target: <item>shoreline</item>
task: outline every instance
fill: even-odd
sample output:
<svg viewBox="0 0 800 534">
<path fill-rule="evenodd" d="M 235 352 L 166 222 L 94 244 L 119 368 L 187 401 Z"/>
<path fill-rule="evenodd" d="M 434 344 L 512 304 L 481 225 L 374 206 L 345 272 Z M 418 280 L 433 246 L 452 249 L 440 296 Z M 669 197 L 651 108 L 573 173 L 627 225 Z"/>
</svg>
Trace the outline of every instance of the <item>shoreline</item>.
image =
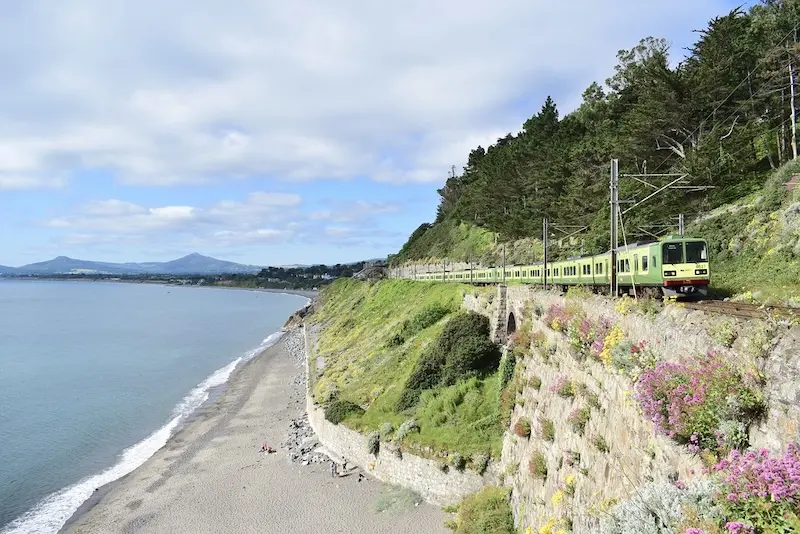
<svg viewBox="0 0 800 534">
<path fill-rule="evenodd" d="M 187 419 L 167 441 L 165 445 L 156 453 L 168 447 L 187 429 L 204 416 L 211 412 L 214 406 L 221 401 L 229 389 L 231 384 L 235 382 L 246 367 L 252 364 L 266 353 L 271 348 L 281 343 L 288 332 L 281 328 L 281 337 L 272 345 L 265 348 L 251 358 L 236 367 L 226 382 L 216 388 L 217 392 L 209 391 L 209 398 L 190 415 Z M 78 507 L 57 532 L 59 534 L 68 532 L 72 525 L 79 522 L 89 514 L 93 508 L 102 502 L 103 498 L 107 496 L 113 489 L 121 484 L 138 470 L 147 464 L 153 458 L 152 456 L 129 473 L 96 489 L 92 495 Z"/>
<path fill-rule="evenodd" d="M 79 283 L 105 283 L 128 284 L 143 284 L 166 287 L 190 288 L 201 289 L 214 289 L 237 290 L 274 293 L 300 296 L 312 299 L 319 295 L 320 290 L 289 289 L 269 288 L 254 288 L 238 286 L 215 285 L 205 286 L 189 284 L 185 285 L 181 284 L 172 284 L 162 281 L 132 280 L 114 280 L 100 279 L 96 280 L 86 279 L 71 279 L 40 277 L 31 277 L 9 278 L 0 276 L 0 280 L 31 282 L 56 282 Z"/>
<path fill-rule="evenodd" d="M 383 484 L 367 475 L 363 481 L 354 475 L 361 472 L 349 465 L 340 477 L 330 477 L 327 465 L 327 454 L 312 436 L 299 439 L 291 433 L 304 424 L 306 397 L 305 353 L 300 327 L 283 328 L 280 340 L 235 368 L 218 397 L 200 407 L 178 432 L 169 438 L 166 444 L 141 465 L 128 474 L 100 488 L 76 510 L 58 532 L 71 533 L 147 531 L 152 532 L 347 532 L 366 531 L 402 534 L 415 532 L 446 533 L 444 512 L 424 503 L 399 505 L 384 511 L 376 511 L 378 499 L 386 498 Z M 278 451 L 274 454 L 259 453 L 258 448 L 265 439 Z"/>
</svg>

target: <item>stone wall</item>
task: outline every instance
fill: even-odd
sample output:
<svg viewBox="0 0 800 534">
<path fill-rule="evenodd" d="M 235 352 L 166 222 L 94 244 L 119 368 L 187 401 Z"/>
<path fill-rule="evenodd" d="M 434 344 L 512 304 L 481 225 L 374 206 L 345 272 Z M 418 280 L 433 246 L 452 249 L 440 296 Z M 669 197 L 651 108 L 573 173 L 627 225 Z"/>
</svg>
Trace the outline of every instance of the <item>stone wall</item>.
<svg viewBox="0 0 800 534">
<path fill-rule="evenodd" d="M 703 470 L 700 459 L 653 430 L 653 425 L 642 417 L 632 397 L 633 383 L 628 377 L 618 374 L 590 358 L 579 361 L 573 355 L 566 336 L 546 326 L 539 316 L 555 303 L 564 304 L 568 298 L 555 291 L 536 290 L 523 286 L 510 286 L 505 289 L 504 310 L 498 306 L 499 292 L 492 306 L 473 296 L 465 296 L 464 307 L 488 316 L 495 326 L 513 312 L 519 329 L 525 317 L 532 321 L 532 330 L 544 333 L 551 350 L 533 348 L 533 356 L 524 359 L 523 384 L 504 442 L 501 469 L 505 474 L 505 484 L 512 486 L 512 503 L 517 525 L 536 529 L 552 518 L 572 518 L 574 532 L 589 532 L 612 499 L 623 501 L 643 485 L 655 481 L 688 480 Z M 751 428 L 751 444 L 778 450 L 797 438 L 800 415 L 800 327 L 767 326 L 771 340 L 762 347 L 752 341 L 765 329 L 763 321 L 741 321 L 671 305 L 650 316 L 633 310 L 624 314 L 614 308 L 621 301 L 599 296 L 587 296 L 575 300 L 592 320 L 607 317 L 622 328 L 627 338 L 635 342 L 647 340 L 664 360 L 677 360 L 682 357 L 714 350 L 723 354 L 743 371 L 759 369 L 765 377 L 769 414 L 760 426 Z M 581 385 L 584 391 L 597 396 L 600 406 L 591 408 L 591 417 L 582 435 L 575 431 L 567 421 L 572 409 L 588 406 L 586 392 L 565 399 L 548 389 L 562 377 Z M 531 460 L 537 452 L 543 454 L 548 473 L 544 478 L 535 476 L 530 469 Z M 514 424 L 523 417 L 529 420 L 532 430 L 530 438 L 520 437 L 513 433 Z M 552 442 L 540 436 L 545 418 L 554 424 L 555 434 Z M 600 451 L 593 440 L 600 435 L 609 449 Z M 575 482 L 571 490 L 567 486 L 568 477 Z"/>
<path fill-rule="evenodd" d="M 437 462 L 403 452 L 396 454 L 388 449 L 387 444 L 383 442 L 377 456 L 370 453 L 367 444 L 367 437 L 342 425 L 333 424 L 325 419 L 323 408 L 315 403 L 313 397 L 310 393 L 308 363 L 315 353 L 315 344 L 307 328 L 302 327 L 306 345 L 307 385 L 306 403 L 309 421 L 320 442 L 334 453 L 345 458 L 348 463 L 354 463 L 381 481 L 402 486 L 418 492 L 427 502 L 442 506 L 456 504 L 466 496 L 480 490 L 484 485 L 496 482 L 497 476 L 497 466 L 491 466 L 483 476 L 469 470 L 460 472 L 451 468 L 447 473 L 441 470 Z"/>
</svg>

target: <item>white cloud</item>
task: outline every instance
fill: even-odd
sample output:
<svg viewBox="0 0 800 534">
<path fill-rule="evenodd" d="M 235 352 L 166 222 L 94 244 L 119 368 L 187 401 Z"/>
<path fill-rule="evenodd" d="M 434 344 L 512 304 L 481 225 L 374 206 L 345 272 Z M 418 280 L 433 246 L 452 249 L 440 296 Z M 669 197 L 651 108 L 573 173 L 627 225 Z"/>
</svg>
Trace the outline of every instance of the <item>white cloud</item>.
<svg viewBox="0 0 800 534">
<path fill-rule="evenodd" d="M 0 20 L 0 58 L 5 80 L 0 89 L 0 189 L 63 185 L 64 177 L 82 169 L 109 169 L 124 183 L 161 185 L 199 183 L 266 175 L 288 180 L 341 179 L 363 176 L 386 182 L 442 182 L 451 164 L 464 165 L 468 150 L 519 128 L 523 117 L 508 104 L 519 100 L 542 102 L 545 95 L 570 87 L 561 102 L 571 102 L 590 81 L 604 79 L 611 71 L 616 51 L 649 34 L 663 35 L 676 26 L 690 39 L 690 31 L 726 9 L 724 0 L 657 2 L 653 0 L 619 0 L 614 6 L 589 0 L 544 3 L 527 0 L 501 0 L 491 5 L 470 0 L 412 0 L 400 3 L 347 0 L 331 3 L 320 0 L 271 1 L 171 0 L 83 0 L 55 3 L 44 0 L 28 0 L 7 5 Z"/>
</svg>

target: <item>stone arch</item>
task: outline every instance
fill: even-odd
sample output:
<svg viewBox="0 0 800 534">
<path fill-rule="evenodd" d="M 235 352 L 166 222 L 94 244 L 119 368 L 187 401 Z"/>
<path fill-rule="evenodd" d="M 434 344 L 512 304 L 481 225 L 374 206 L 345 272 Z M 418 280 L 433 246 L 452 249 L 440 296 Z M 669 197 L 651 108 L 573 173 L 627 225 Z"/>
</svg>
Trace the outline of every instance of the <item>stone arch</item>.
<svg viewBox="0 0 800 534">
<path fill-rule="evenodd" d="M 506 329 L 506 334 L 507 338 L 511 336 L 517 329 L 516 319 L 514 313 L 510 312 L 507 320 Z"/>
</svg>

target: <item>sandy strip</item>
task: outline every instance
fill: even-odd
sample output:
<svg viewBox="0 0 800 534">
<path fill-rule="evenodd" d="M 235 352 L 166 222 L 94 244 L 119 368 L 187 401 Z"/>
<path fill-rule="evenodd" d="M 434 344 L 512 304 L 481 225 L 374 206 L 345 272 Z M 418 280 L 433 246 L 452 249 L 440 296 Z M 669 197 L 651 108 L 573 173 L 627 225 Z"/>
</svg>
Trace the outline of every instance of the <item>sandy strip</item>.
<svg viewBox="0 0 800 534">
<path fill-rule="evenodd" d="M 227 390 L 216 403 L 175 436 L 145 464 L 98 495 L 97 502 L 65 528 L 66 532 L 103 534 L 143 532 L 166 533 L 358 533 L 449 533 L 444 526 L 446 515 L 438 508 L 424 504 L 408 506 L 398 511 L 376 512 L 375 501 L 384 490 L 380 482 L 368 477 L 359 484 L 357 474 L 332 478 L 326 465 L 313 464 L 308 466 L 291 463 L 279 444 L 286 438 L 289 422 L 304 411 L 304 396 L 295 379 L 302 372 L 286 353 L 285 338 L 234 373 Z M 279 451 L 274 454 L 259 454 L 258 449 L 265 440 Z"/>
</svg>

